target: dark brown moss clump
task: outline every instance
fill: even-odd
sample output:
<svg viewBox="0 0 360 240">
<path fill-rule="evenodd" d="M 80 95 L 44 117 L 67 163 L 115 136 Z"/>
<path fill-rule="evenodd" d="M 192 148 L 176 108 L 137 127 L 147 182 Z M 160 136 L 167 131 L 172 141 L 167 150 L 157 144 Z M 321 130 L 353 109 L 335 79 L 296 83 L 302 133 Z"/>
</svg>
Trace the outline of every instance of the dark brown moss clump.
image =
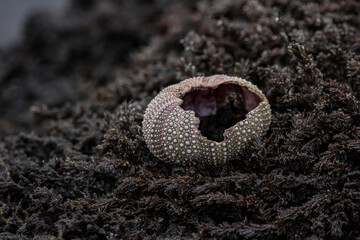
<svg viewBox="0 0 360 240">
<path fill-rule="evenodd" d="M 356 239 L 360 234 L 360 161 L 360 55 L 359 3 L 355 1 L 334 1 L 324 4 L 306 1 L 197 1 L 96 1 L 74 0 L 64 16 L 56 19 L 46 14 L 36 15 L 29 19 L 25 27 L 23 42 L 1 53 L 0 84 L 0 239 L 30 239 L 43 236 L 70 239 L 141 239 L 154 237 L 213 238 L 233 239 L 237 238 L 278 239 L 307 238 L 342 239 Z M 192 76 L 217 74 L 221 73 L 245 78 L 260 87 L 269 100 L 272 108 L 272 123 L 266 137 L 253 142 L 242 154 L 222 168 L 216 169 L 203 165 L 200 158 L 196 167 L 170 166 L 155 159 L 146 147 L 140 130 L 144 109 L 157 92 L 164 87 Z"/>
</svg>

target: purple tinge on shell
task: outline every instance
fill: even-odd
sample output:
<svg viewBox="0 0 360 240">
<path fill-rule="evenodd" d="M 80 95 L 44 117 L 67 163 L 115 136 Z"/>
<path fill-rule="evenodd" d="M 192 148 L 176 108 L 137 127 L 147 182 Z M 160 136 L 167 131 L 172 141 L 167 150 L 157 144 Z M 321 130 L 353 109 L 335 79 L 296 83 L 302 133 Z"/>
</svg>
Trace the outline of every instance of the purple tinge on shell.
<svg viewBox="0 0 360 240">
<path fill-rule="evenodd" d="M 222 75 L 216 75 L 208 77 L 201 77 L 191 78 L 170 86 L 161 91 L 150 103 L 145 112 L 143 124 L 143 133 L 148 147 L 155 156 L 162 160 L 170 163 L 191 164 L 195 158 L 202 160 L 214 165 L 223 164 L 228 160 L 236 157 L 249 142 L 264 135 L 269 127 L 271 119 L 271 112 L 269 103 L 261 91 L 254 85 L 244 79 Z M 211 135 L 208 131 L 210 124 L 219 124 L 210 128 L 225 128 Z M 241 118 L 241 108 L 245 116 Z M 200 122 L 209 124 L 208 125 L 200 124 Z"/>
</svg>

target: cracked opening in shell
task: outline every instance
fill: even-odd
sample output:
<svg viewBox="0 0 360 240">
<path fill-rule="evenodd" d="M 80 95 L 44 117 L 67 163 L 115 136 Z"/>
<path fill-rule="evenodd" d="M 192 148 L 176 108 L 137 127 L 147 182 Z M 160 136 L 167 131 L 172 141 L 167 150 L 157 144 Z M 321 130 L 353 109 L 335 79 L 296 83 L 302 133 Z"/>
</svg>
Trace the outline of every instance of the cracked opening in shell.
<svg viewBox="0 0 360 240">
<path fill-rule="evenodd" d="M 256 108 L 262 100 L 259 96 L 249 90 L 247 87 L 232 83 L 225 83 L 213 88 L 200 88 L 194 89 L 184 95 L 183 103 L 179 106 L 185 110 L 194 110 L 196 117 L 200 118 L 199 130 L 203 136 L 207 137 L 207 139 L 219 142 L 224 141 L 224 134 L 225 130 L 233 126 L 240 121 L 244 120 L 248 112 Z"/>
</svg>

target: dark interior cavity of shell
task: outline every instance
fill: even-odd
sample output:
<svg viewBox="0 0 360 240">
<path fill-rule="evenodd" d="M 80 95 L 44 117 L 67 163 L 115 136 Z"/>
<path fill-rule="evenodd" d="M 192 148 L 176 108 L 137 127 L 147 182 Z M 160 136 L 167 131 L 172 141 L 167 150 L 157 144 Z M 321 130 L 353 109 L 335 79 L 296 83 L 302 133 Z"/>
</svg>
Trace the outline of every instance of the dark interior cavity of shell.
<svg viewBox="0 0 360 240">
<path fill-rule="evenodd" d="M 234 157 L 251 141 L 262 136 L 268 130 L 271 119 L 271 111 L 267 99 L 257 87 L 244 79 L 222 75 L 215 75 L 208 77 L 199 77 L 188 79 L 164 89 L 151 101 L 145 112 L 143 124 L 143 133 L 148 147 L 155 156 L 164 161 L 172 163 L 191 164 L 193 159 L 197 158 L 216 165 L 221 164 Z"/>
<path fill-rule="evenodd" d="M 226 129 L 234 125 L 238 122 L 246 118 L 246 114 L 257 106 L 262 101 L 260 97 L 248 90 L 246 87 L 231 83 L 224 83 L 217 86 L 192 90 L 183 97 L 183 102 L 180 106 L 185 110 L 193 110 L 196 117 L 199 117 L 200 121 L 199 129 L 202 135 L 206 137 L 210 140 L 221 142 L 224 138 L 223 134 Z"/>
</svg>

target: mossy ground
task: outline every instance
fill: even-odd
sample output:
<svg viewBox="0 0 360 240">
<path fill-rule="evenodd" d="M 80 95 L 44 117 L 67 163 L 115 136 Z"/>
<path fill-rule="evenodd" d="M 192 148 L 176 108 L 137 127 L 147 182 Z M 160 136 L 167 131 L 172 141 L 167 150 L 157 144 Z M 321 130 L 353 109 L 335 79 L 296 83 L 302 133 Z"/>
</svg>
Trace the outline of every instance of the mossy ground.
<svg viewBox="0 0 360 240">
<path fill-rule="evenodd" d="M 73 0 L 61 17 L 45 13 L 32 16 L 26 23 L 22 42 L 1 52 L 0 86 L 0 239 L 28 239 L 44 237 L 92 239 L 146 239 L 158 237 L 209 238 L 235 239 L 240 237 L 263 239 L 354 239 L 360 235 L 360 7 L 359 1 L 330 1 L 280 0 L 239 1 L 233 0 L 169 1 L 157 0 L 149 1 Z M 146 105 L 162 88 L 190 77 L 215 74 L 224 74 L 242 77 L 257 85 L 268 98 L 272 109 L 272 123 L 265 137 L 255 141 L 238 157 L 224 166 L 216 168 L 203 165 L 200 158 L 194 167 L 173 166 L 156 160 L 147 149 L 141 131 L 141 123 Z"/>
</svg>

